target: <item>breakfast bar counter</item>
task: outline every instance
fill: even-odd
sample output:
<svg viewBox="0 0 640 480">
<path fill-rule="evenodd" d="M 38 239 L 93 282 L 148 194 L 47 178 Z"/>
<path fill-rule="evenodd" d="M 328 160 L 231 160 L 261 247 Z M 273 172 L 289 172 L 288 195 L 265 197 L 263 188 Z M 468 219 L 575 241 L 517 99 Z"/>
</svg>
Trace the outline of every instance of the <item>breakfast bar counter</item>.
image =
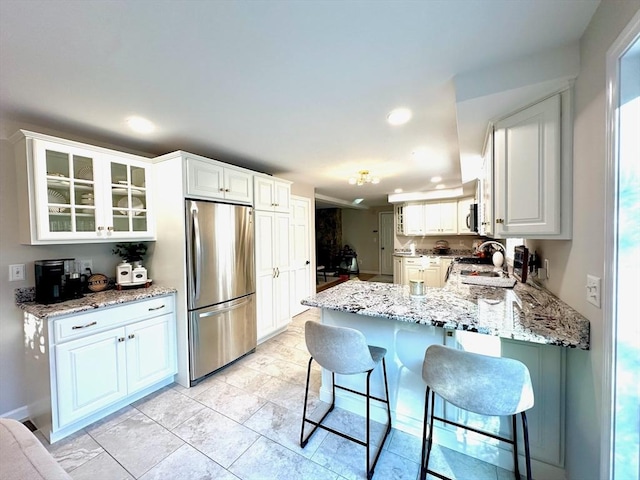
<svg viewBox="0 0 640 480">
<path fill-rule="evenodd" d="M 566 358 L 566 347 L 589 350 L 589 321 L 550 293 L 532 283 L 517 283 L 510 289 L 469 284 L 462 273 L 487 272 L 494 270 L 492 266 L 454 263 L 444 288 L 426 288 L 426 295 L 419 297 L 410 295 L 409 286 L 353 280 L 343 283 L 303 300 L 303 304 L 321 309 L 321 321 L 326 324 L 355 328 L 363 332 L 369 344 L 385 348 L 393 427 L 415 434 L 421 435 L 425 388 L 421 375 L 424 355 L 429 345 L 438 344 L 485 354 L 519 359 L 530 369 L 536 404 L 528 413 L 534 478 L 564 479 L 564 433 Z M 436 443 L 513 471 L 513 463 L 510 450 L 502 446 L 496 450 L 495 444 L 462 433 L 443 424 L 435 427 Z M 507 418 L 473 416 L 475 427 L 509 436 L 510 424 Z M 353 394 L 338 392 L 335 405 L 359 414 L 363 413 L 362 401 Z M 437 403 L 435 410 L 453 421 L 469 421 L 468 415 L 448 404 Z M 331 374 L 323 372 L 320 399 L 331 401 Z M 339 376 L 338 382 L 350 388 L 361 389 L 364 381 L 356 376 Z M 374 372 L 372 393 L 384 397 L 382 385 Z M 375 407 L 372 417 L 384 422 L 384 409 Z"/>
<path fill-rule="evenodd" d="M 531 283 L 518 283 L 512 288 L 488 287 L 463 283 L 462 269 L 472 268 L 478 271 L 490 271 L 493 267 L 481 265 L 454 264 L 445 288 L 427 288 L 424 297 L 414 297 L 409 294 L 409 286 L 352 280 L 328 289 L 302 301 L 304 305 L 368 316 L 387 318 L 393 320 L 474 332 L 522 341 L 579 348 L 589 350 L 589 321 L 549 292 Z"/>
</svg>

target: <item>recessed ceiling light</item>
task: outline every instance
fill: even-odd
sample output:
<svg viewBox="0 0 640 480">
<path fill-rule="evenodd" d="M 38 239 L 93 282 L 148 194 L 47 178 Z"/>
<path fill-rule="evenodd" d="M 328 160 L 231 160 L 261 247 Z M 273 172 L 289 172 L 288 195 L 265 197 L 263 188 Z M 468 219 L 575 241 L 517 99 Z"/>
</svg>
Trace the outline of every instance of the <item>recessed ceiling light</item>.
<svg viewBox="0 0 640 480">
<path fill-rule="evenodd" d="M 398 125 L 402 125 L 406 123 L 410 120 L 412 116 L 412 112 L 408 108 L 400 107 L 402 108 L 397 108 L 391 111 L 387 116 L 387 120 L 389 124 L 397 126 Z"/>
<path fill-rule="evenodd" d="M 433 183 L 437 183 L 443 180 L 441 176 L 435 176 L 431 178 L 431 182 Z"/>
<path fill-rule="evenodd" d="M 138 133 L 152 133 L 155 129 L 155 125 L 150 121 L 142 117 L 136 116 L 131 116 L 126 119 L 126 122 L 130 128 L 134 131 Z"/>
<path fill-rule="evenodd" d="M 442 189 L 446 188 L 445 187 L 445 185 L 443 184 L 438 184 L 435 188 L 439 190 Z"/>
<path fill-rule="evenodd" d="M 353 200 L 353 204 L 357 204 L 356 205 L 361 203 L 364 199 L 362 198 L 357 198 Z"/>
<path fill-rule="evenodd" d="M 402 193 L 403 191 L 403 189 L 401 188 L 396 188 L 394 191 L 394 193 Z"/>
</svg>

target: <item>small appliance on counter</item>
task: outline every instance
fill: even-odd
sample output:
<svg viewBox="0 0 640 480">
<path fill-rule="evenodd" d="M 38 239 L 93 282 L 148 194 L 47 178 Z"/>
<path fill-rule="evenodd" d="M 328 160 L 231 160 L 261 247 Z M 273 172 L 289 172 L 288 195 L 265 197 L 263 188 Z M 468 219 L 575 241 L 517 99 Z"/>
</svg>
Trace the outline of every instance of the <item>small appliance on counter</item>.
<svg viewBox="0 0 640 480">
<path fill-rule="evenodd" d="M 80 273 L 73 258 L 61 259 L 39 260 L 34 262 L 35 272 L 36 296 L 36 302 L 44 304 L 58 303 L 70 299 L 82 297 L 86 277 Z"/>
</svg>

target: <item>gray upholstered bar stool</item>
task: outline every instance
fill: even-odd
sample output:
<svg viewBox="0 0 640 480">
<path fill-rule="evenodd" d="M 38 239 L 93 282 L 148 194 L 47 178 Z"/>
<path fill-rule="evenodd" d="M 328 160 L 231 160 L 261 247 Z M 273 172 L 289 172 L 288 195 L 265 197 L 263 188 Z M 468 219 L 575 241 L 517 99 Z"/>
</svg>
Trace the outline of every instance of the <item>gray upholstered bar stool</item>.
<svg viewBox="0 0 640 480">
<path fill-rule="evenodd" d="M 463 351 L 439 345 L 432 345 L 427 348 L 423 364 L 422 376 L 427 385 L 425 399 L 421 469 L 421 480 L 426 478 L 427 473 L 442 479 L 448 478 L 427 468 L 433 439 L 433 422 L 437 420 L 500 440 L 512 445 L 516 479 L 520 480 L 518 461 L 516 419 L 519 412 L 522 419 L 527 479 L 532 480 L 526 411 L 534 405 L 534 395 L 528 368 L 521 362 L 513 359 L 487 356 Z M 491 416 L 512 416 L 512 437 L 508 438 L 483 431 L 434 415 L 435 394 L 457 407 L 473 413 Z"/>
<path fill-rule="evenodd" d="M 326 325 L 313 321 L 307 321 L 305 325 L 305 338 L 307 347 L 311 355 L 308 366 L 302 424 L 300 439 L 300 445 L 303 449 L 312 435 L 320 428 L 366 447 L 366 466 L 367 478 L 371 479 L 378 459 L 385 441 L 391 429 L 391 417 L 385 359 L 386 349 L 368 345 L 362 332 L 351 328 Z M 366 397 L 366 429 L 364 441 L 321 424 L 335 407 L 335 395 L 336 389 L 344 390 L 361 396 Z M 310 375 L 313 359 L 321 366 L 332 373 L 332 401 L 330 407 L 318 422 L 307 417 L 307 409 Z M 370 403 L 372 399 L 386 404 L 387 416 L 387 428 L 373 461 L 370 460 Z M 335 373 L 343 375 L 349 375 L 366 373 L 366 394 L 335 384 Z M 386 399 L 382 399 L 371 395 L 370 390 L 370 381 L 371 375 L 376 366 L 382 363 Z M 305 423 L 310 423 L 314 427 L 305 439 L 304 435 Z"/>
</svg>

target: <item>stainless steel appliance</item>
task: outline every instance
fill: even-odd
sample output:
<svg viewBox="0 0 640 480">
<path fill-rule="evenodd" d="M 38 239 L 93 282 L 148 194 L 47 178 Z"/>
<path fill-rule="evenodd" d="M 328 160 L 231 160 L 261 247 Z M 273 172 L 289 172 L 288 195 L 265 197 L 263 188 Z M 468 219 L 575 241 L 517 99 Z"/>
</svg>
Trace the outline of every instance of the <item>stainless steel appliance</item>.
<svg viewBox="0 0 640 480">
<path fill-rule="evenodd" d="M 187 249 L 187 300 L 189 324 L 189 346 L 190 386 L 199 382 L 202 378 L 255 349 L 257 341 L 254 264 L 254 238 L 253 209 L 249 207 L 202 201 L 186 200 Z"/>
<path fill-rule="evenodd" d="M 479 211 L 477 202 L 470 205 L 470 212 L 467 216 L 466 221 L 467 226 L 471 232 L 478 232 L 478 217 Z"/>
</svg>

